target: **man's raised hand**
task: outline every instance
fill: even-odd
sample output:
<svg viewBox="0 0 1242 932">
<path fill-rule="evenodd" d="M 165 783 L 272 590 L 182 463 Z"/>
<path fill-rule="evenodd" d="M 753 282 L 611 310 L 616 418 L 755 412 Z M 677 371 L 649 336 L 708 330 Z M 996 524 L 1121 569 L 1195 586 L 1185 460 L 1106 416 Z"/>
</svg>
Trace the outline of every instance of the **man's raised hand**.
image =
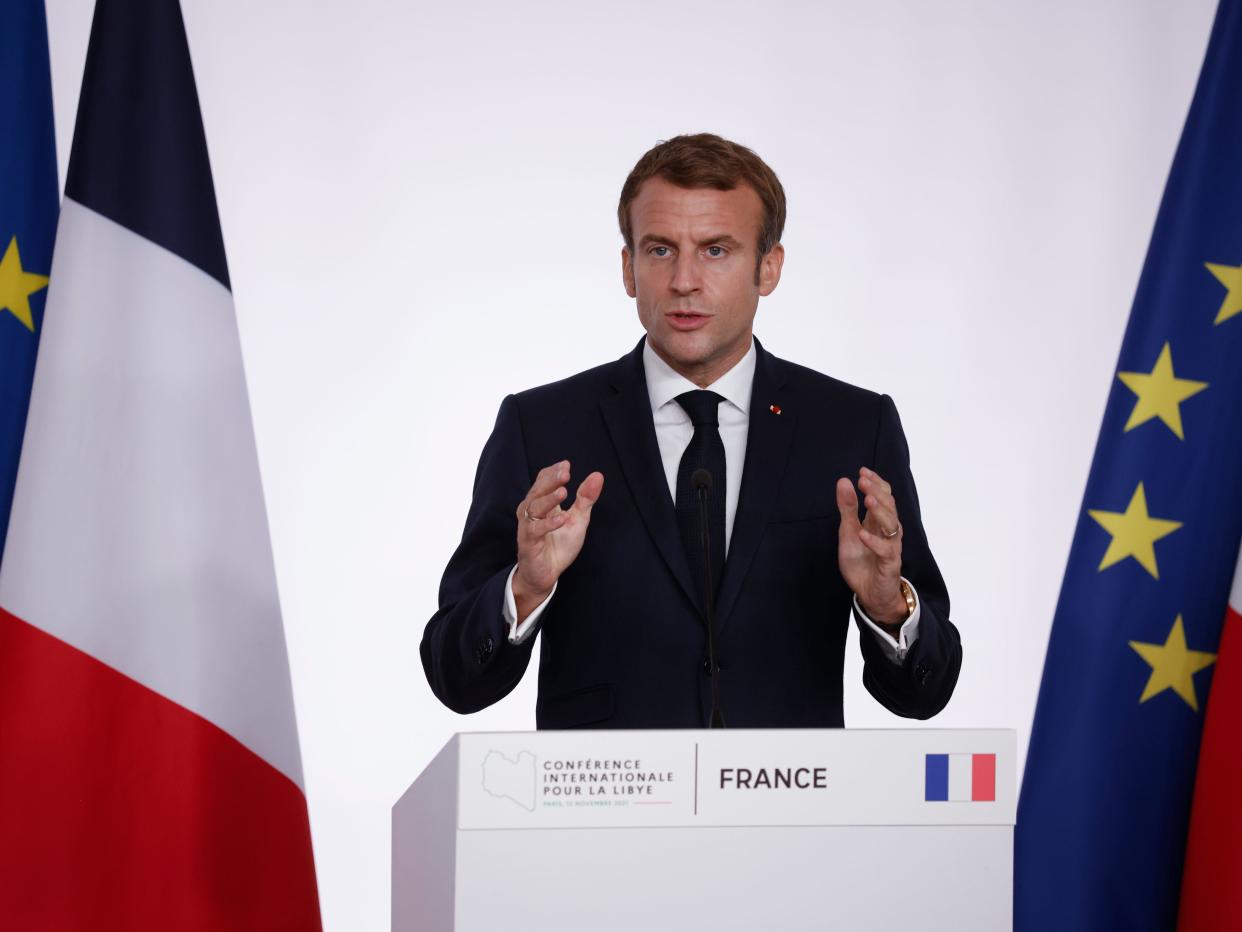
<svg viewBox="0 0 1242 932">
<path fill-rule="evenodd" d="M 859 471 L 858 488 L 865 495 L 866 517 L 861 523 L 858 518 L 858 501 L 852 481 L 843 477 L 837 481 L 836 496 L 841 518 L 839 529 L 839 566 L 842 577 L 856 595 L 863 610 L 873 621 L 891 626 L 905 619 L 907 608 L 900 589 L 902 531 L 890 485 L 875 472 L 864 467 Z"/>
<path fill-rule="evenodd" d="M 540 471 L 526 496 L 517 508 L 517 570 L 513 578 L 513 590 L 519 624 L 549 595 L 555 582 L 581 552 L 592 508 L 602 492 L 605 477 L 598 471 L 587 476 L 578 487 L 574 503 L 568 510 L 560 507 L 567 496 L 570 477 L 570 462 L 562 461 Z"/>
</svg>

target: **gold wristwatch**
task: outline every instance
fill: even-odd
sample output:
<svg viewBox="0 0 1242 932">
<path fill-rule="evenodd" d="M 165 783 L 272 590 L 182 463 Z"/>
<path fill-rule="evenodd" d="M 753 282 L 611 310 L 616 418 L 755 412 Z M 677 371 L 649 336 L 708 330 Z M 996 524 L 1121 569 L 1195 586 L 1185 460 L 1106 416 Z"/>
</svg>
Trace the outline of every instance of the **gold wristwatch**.
<svg viewBox="0 0 1242 932">
<path fill-rule="evenodd" d="M 901 594 L 905 601 L 907 610 L 905 620 L 912 616 L 917 606 L 917 602 L 913 590 L 904 578 L 900 578 L 899 583 Z"/>
</svg>

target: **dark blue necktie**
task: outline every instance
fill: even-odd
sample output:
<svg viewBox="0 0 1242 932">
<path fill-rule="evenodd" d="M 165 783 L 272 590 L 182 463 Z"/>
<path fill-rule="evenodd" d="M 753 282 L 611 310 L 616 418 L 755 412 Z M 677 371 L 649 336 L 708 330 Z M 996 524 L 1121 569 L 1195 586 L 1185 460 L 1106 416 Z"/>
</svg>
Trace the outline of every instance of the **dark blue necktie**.
<svg viewBox="0 0 1242 932">
<path fill-rule="evenodd" d="M 699 493 L 692 485 L 691 476 L 698 468 L 706 469 L 711 473 L 712 483 L 708 493 L 709 543 L 713 596 L 719 588 L 725 560 L 725 505 L 726 467 L 724 446 L 718 429 L 718 406 L 725 399 L 717 393 L 705 390 L 696 390 L 679 395 L 675 399 L 688 414 L 694 427 L 694 433 L 680 461 L 677 477 L 675 504 L 679 527 L 692 575 L 696 585 L 696 596 L 701 598 L 704 590 L 704 565 L 700 522 Z"/>
</svg>

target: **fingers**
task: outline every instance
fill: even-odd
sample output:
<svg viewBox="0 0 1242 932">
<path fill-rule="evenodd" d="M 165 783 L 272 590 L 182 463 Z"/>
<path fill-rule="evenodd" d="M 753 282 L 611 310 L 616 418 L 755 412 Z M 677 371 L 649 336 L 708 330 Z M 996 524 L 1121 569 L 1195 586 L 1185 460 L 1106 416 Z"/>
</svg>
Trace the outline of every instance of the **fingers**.
<svg viewBox="0 0 1242 932">
<path fill-rule="evenodd" d="M 568 516 L 567 512 L 558 507 L 542 518 L 536 518 L 532 508 L 531 519 L 523 519 L 519 521 L 519 546 L 523 539 L 530 541 L 539 540 L 551 532 L 563 526 Z"/>
<path fill-rule="evenodd" d="M 563 526 L 567 518 L 567 512 L 558 508 L 542 519 L 529 520 L 521 523 L 525 525 L 524 532 L 528 540 L 539 540 L 551 532 Z"/>
<path fill-rule="evenodd" d="M 867 515 L 864 527 L 869 531 L 880 535 L 887 539 L 899 539 L 901 535 L 901 526 L 898 515 L 896 503 L 890 485 L 873 471 L 864 467 L 860 469 L 859 488 L 865 494 L 864 503 L 867 510 Z"/>
<path fill-rule="evenodd" d="M 570 464 L 568 460 L 564 460 L 546 467 L 539 472 L 524 501 L 524 505 L 533 500 L 551 494 L 558 486 L 563 486 L 568 482 L 570 475 Z"/>
<path fill-rule="evenodd" d="M 571 510 L 585 517 L 589 516 L 591 509 L 600 496 L 604 483 L 604 475 L 597 471 L 588 475 L 579 486 Z"/>
<path fill-rule="evenodd" d="M 562 461 L 544 468 L 538 473 L 527 495 L 517 506 L 516 513 L 520 521 L 527 520 L 527 516 L 537 519 L 545 517 L 564 497 L 564 487 L 570 477 L 570 465 L 568 461 Z"/>
<path fill-rule="evenodd" d="M 565 514 L 557 507 L 567 493 L 565 487 L 570 475 L 570 463 L 562 460 L 539 471 L 526 497 L 516 508 L 519 544 L 524 540 L 536 540 L 564 524 Z"/>
<path fill-rule="evenodd" d="M 890 485 L 877 473 L 866 467 L 861 467 L 859 471 L 860 480 L 859 478 L 860 485 L 867 491 L 878 491 L 885 495 L 891 496 L 892 490 Z"/>
<path fill-rule="evenodd" d="M 551 531 L 564 525 L 570 513 L 561 509 L 560 505 L 568 496 L 567 484 L 570 478 L 570 463 L 566 460 L 544 468 L 537 475 L 528 495 L 517 507 L 517 516 L 519 520 L 519 534 L 530 539 L 539 539 Z M 570 510 L 586 518 L 602 491 L 605 476 L 599 472 L 593 472 L 579 485 L 574 504 Z"/>
<path fill-rule="evenodd" d="M 841 517 L 841 527 L 857 529 L 861 526 L 858 516 L 858 499 L 852 483 L 848 478 L 843 477 L 837 480 L 836 489 L 837 504 Z"/>
<path fill-rule="evenodd" d="M 900 536 L 901 527 L 892 498 L 886 500 L 869 494 L 863 499 L 868 512 L 863 527 L 888 539 Z"/>
<path fill-rule="evenodd" d="M 902 547 L 901 542 L 904 534 L 890 484 L 873 470 L 864 467 L 859 470 L 859 488 L 864 494 L 864 504 L 867 510 L 867 515 L 858 535 L 860 541 L 883 562 L 900 565 Z"/>
<path fill-rule="evenodd" d="M 566 487 L 562 485 L 556 488 L 549 494 L 529 499 L 525 506 L 523 517 L 527 515 L 537 520 L 548 517 L 556 510 L 560 503 L 568 495 Z"/>
</svg>

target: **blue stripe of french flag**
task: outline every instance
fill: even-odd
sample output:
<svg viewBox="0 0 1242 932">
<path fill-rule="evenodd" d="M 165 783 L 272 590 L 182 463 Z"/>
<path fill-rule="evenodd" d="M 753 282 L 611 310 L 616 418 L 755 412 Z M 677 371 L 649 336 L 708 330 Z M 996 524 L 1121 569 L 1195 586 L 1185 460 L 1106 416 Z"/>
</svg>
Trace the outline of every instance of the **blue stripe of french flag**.
<svg viewBox="0 0 1242 932">
<path fill-rule="evenodd" d="M 927 754 L 925 768 L 925 801 L 995 801 L 995 782 L 996 754 Z"/>
</svg>

